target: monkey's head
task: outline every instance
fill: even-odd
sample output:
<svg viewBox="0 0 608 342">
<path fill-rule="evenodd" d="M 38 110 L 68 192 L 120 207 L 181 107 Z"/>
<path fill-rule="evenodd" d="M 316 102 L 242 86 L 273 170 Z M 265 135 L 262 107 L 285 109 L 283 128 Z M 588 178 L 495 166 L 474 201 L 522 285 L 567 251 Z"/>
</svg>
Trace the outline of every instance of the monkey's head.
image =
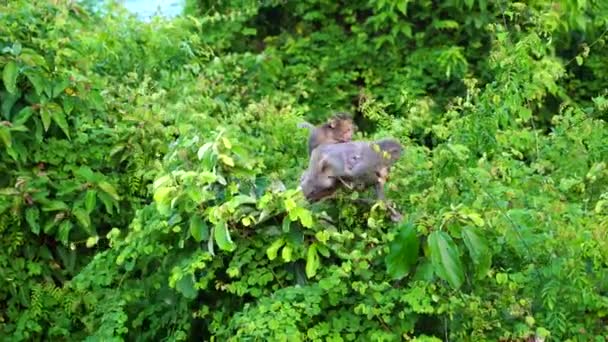
<svg viewBox="0 0 608 342">
<path fill-rule="evenodd" d="M 347 113 L 339 112 L 332 117 L 326 125 L 332 130 L 334 139 L 338 142 L 347 142 L 351 141 L 355 130 L 354 122 L 351 116 Z"/>
<path fill-rule="evenodd" d="M 376 143 L 379 147 L 381 151 L 388 153 L 389 163 L 392 164 L 398 159 L 400 158 L 403 153 L 403 148 L 399 141 L 395 139 L 389 138 L 385 138 L 387 139 L 382 139 L 377 141 Z"/>
<path fill-rule="evenodd" d="M 329 165 L 322 160 L 314 168 L 306 170 L 302 175 L 300 179 L 300 186 L 305 197 L 311 203 L 316 202 L 334 193 L 337 189 L 339 184 L 336 178 L 331 173 Z"/>
</svg>

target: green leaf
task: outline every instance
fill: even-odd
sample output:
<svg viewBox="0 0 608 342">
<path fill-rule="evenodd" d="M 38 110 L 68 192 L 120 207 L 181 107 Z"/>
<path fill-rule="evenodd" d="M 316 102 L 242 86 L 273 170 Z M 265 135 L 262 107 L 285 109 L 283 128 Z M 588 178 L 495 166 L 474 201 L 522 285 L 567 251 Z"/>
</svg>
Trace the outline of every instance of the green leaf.
<svg viewBox="0 0 608 342">
<path fill-rule="evenodd" d="M 55 201 L 49 201 L 43 204 L 42 209 L 44 211 L 55 211 L 66 210 L 69 208 L 65 202 L 59 201 L 53 200 Z"/>
<path fill-rule="evenodd" d="M 220 249 L 227 251 L 232 251 L 237 247 L 231 239 L 227 225 L 224 221 L 214 227 L 214 238 L 216 243 Z"/>
<path fill-rule="evenodd" d="M 414 225 L 410 221 L 401 227 L 399 233 L 391 243 L 389 247 L 389 252 L 385 259 L 385 263 L 387 267 L 387 272 L 391 277 L 393 279 L 400 279 L 405 276 L 410 272 L 411 268 L 416 262 L 418 258 L 419 248 L 419 242 Z"/>
<path fill-rule="evenodd" d="M 459 288 L 462 284 L 464 280 L 464 273 L 462 264 L 459 256 L 457 247 L 451 237 L 446 233 L 442 231 L 433 231 L 428 237 L 428 245 L 433 266 L 436 273 L 440 278 L 446 281 L 454 288 Z"/>
<path fill-rule="evenodd" d="M 575 58 L 577 65 L 579 65 L 579 66 L 583 64 L 583 58 L 579 55 L 578 54 Z"/>
<path fill-rule="evenodd" d="M 45 132 L 49 130 L 47 129 L 50 127 L 52 116 L 51 117 L 51 112 L 48 108 L 47 106 L 42 106 L 40 109 L 40 115 L 43 125 Z"/>
<path fill-rule="evenodd" d="M 277 256 L 279 248 L 285 244 L 285 242 L 284 238 L 279 238 L 281 239 L 276 240 L 267 248 L 266 253 L 269 259 L 270 260 L 274 260 Z"/>
<path fill-rule="evenodd" d="M 320 266 L 320 258 L 317 252 L 317 247 L 316 243 L 313 243 L 308 249 L 307 254 L 306 267 L 305 265 L 306 274 L 308 278 L 311 278 L 315 276 L 317 271 Z"/>
<path fill-rule="evenodd" d="M 89 214 L 84 209 L 80 208 L 76 208 L 72 210 L 72 213 L 76 218 L 80 224 L 85 230 L 86 232 L 90 234 L 92 233 L 91 228 L 91 222 Z"/>
<path fill-rule="evenodd" d="M 64 245 L 68 245 L 69 241 L 69 234 L 73 226 L 72 222 L 68 220 L 64 220 L 60 225 L 58 231 L 58 238 Z"/>
<path fill-rule="evenodd" d="M 203 219 L 197 215 L 193 215 L 190 220 L 190 232 L 192 237 L 198 242 L 208 239 L 209 235 L 209 229 L 207 225 Z"/>
<path fill-rule="evenodd" d="M 9 128 L 5 126 L 0 124 L 0 139 L 4 145 L 8 148 L 12 146 L 12 140 L 11 133 Z"/>
<path fill-rule="evenodd" d="M 53 103 L 53 108 L 51 112 L 51 116 L 53 120 L 61 129 L 68 139 L 70 139 L 69 128 L 65 115 L 62 108 L 57 105 Z"/>
<path fill-rule="evenodd" d="M 97 195 L 97 191 L 95 190 L 87 190 L 85 197 L 85 209 L 89 214 L 95 209 L 96 205 Z"/>
<path fill-rule="evenodd" d="M 478 228 L 469 226 L 467 226 L 462 229 L 462 235 L 464 242 L 468 249 L 470 257 L 475 265 L 477 277 L 479 279 L 485 276 L 491 265 L 491 253 L 486 241 L 478 232 Z"/>
<path fill-rule="evenodd" d="M 34 87 L 34 89 L 37 95 L 41 95 L 44 90 L 45 87 L 44 78 L 42 77 L 38 74 L 30 71 L 25 73 L 26 76 Z"/>
<path fill-rule="evenodd" d="M 120 196 L 117 193 L 115 189 L 110 183 L 103 181 L 98 184 L 99 188 L 109 195 L 116 201 L 120 200 Z"/>
<path fill-rule="evenodd" d="M 36 207 L 29 207 L 31 208 L 27 208 L 25 214 L 26 220 L 30 227 L 30 229 L 33 233 L 37 235 L 40 233 L 39 216 L 39 209 Z"/>
<path fill-rule="evenodd" d="M 18 69 L 17 64 L 13 61 L 9 61 L 5 66 L 3 72 L 3 80 L 5 87 L 9 93 L 15 93 L 17 89 L 16 84 L 18 73 Z"/>
<path fill-rule="evenodd" d="M 195 288 L 194 286 L 195 282 L 194 277 L 193 275 L 184 275 L 176 284 L 176 290 L 180 293 L 185 297 L 189 299 L 193 299 L 196 298 L 198 292 Z"/>
<path fill-rule="evenodd" d="M 31 106 L 25 107 L 18 112 L 13 119 L 13 125 L 16 126 L 20 126 L 25 124 L 28 120 L 34 113 L 34 111 Z"/>
</svg>

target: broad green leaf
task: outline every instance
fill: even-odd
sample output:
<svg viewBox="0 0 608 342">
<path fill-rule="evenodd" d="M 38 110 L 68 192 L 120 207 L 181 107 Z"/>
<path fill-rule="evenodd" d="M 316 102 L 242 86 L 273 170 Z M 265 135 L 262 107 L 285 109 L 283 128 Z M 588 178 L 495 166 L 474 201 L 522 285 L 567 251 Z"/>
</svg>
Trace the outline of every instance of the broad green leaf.
<svg viewBox="0 0 608 342">
<path fill-rule="evenodd" d="M 20 126 L 25 124 L 28 120 L 34 113 L 34 111 L 31 106 L 27 106 L 29 107 L 25 107 L 18 112 L 13 119 L 13 125 L 16 126 Z"/>
<path fill-rule="evenodd" d="M 289 232 L 290 230 L 291 221 L 288 216 L 287 215 L 283 217 L 282 226 L 282 231 L 285 232 Z"/>
<path fill-rule="evenodd" d="M 306 267 L 305 267 L 307 278 L 311 278 L 315 276 L 317 271 L 320 266 L 320 260 L 319 256 L 317 252 L 317 246 L 314 242 L 313 244 L 309 246 L 307 253 Z"/>
<path fill-rule="evenodd" d="M 69 241 L 69 234 L 73 226 L 72 222 L 68 220 L 64 220 L 59 226 L 58 233 L 58 238 L 64 245 L 68 245 Z"/>
<path fill-rule="evenodd" d="M 12 146 L 12 141 L 11 132 L 9 128 L 5 126 L 0 124 L 0 140 L 7 148 Z"/>
<path fill-rule="evenodd" d="M 36 207 L 29 207 L 31 208 L 27 208 L 25 214 L 26 220 L 30 227 L 30 229 L 33 233 L 37 235 L 40 233 L 39 216 L 39 209 Z"/>
<path fill-rule="evenodd" d="M 223 222 L 214 226 L 214 238 L 216 243 L 220 249 L 227 251 L 233 251 L 236 247 L 230 236 L 227 224 Z"/>
<path fill-rule="evenodd" d="M 457 247 L 451 237 L 446 233 L 442 231 L 433 231 L 428 237 L 428 245 L 430 252 L 431 259 L 435 271 L 438 276 L 449 283 L 454 288 L 459 288 L 462 284 L 464 280 L 464 273 L 462 264 L 459 256 Z"/>
<path fill-rule="evenodd" d="M 65 202 L 59 201 L 53 200 L 55 201 L 49 201 L 43 204 L 42 209 L 44 211 L 56 211 L 65 210 L 69 209 L 69 208 Z"/>
<path fill-rule="evenodd" d="M 6 90 L 10 93 L 15 93 L 17 89 L 16 84 L 18 73 L 18 69 L 17 64 L 13 61 L 9 61 L 5 66 L 3 72 L 3 80 Z"/>
<path fill-rule="evenodd" d="M 43 78 L 39 74 L 32 71 L 29 71 L 25 73 L 26 76 L 34 87 L 34 89 L 37 95 L 41 95 L 43 92 L 45 87 L 45 83 Z"/>
<path fill-rule="evenodd" d="M 47 106 L 42 106 L 39 111 L 40 112 L 40 116 L 42 121 L 45 132 L 49 129 L 51 123 L 52 117 L 51 112 L 48 108 Z"/>
<path fill-rule="evenodd" d="M 76 218 L 80 224 L 85 230 L 88 234 L 91 234 L 91 220 L 89 215 L 84 209 L 80 208 L 76 208 L 72 210 L 72 213 Z"/>
<path fill-rule="evenodd" d="M 120 196 L 117 193 L 115 189 L 110 183 L 103 181 L 98 184 L 99 188 L 105 192 L 106 194 L 110 195 L 113 199 L 117 201 L 120 200 Z"/>
<path fill-rule="evenodd" d="M 85 197 L 85 208 L 86 210 L 89 214 L 95 209 L 96 205 L 97 195 L 97 191 L 95 190 L 89 189 L 91 190 L 87 190 Z"/>
<path fill-rule="evenodd" d="M 180 293 L 185 297 L 189 299 L 193 299 L 196 298 L 198 292 L 195 288 L 194 286 L 195 282 L 194 277 L 193 275 L 184 275 L 176 284 L 176 290 Z"/>
<path fill-rule="evenodd" d="M 175 187 L 162 187 L 160 188 L 159 188 L 155 191 L 153 196 L 154 200 L 155 201 L 159 204 L 167 204 L 169 201 L 170 197 L 173 193 L 175 189 Z"/>
<path fill-rule="evenodd" d="M 199 215 L 195 215 L 190 218 L 190 232 L 193 238 L 198 242 L 208 239 L 209 235 L 209 229 L 207 225 L 203 219 Z"/>
<path fill-rule="evenodd" d="M 65 115 L 62 108 L 57 105 L 53 103 L 53 109 L 51 112 L 51 116 L 53 120 L 61 129 L 67 137 L 69 139 L 70 139 L 69 128 Z"/>
<path fill-rule="evenodd" d="M 277 256 L 279 248 L 285 244 L 285 242 L 284 238 L 281 238 L 276 240 L 267 248 L 266 253 L 269 259 L 270 260 L 274 260 Z"/>
<path fill-rule="evenodd" d="M 385 258 L 385 262 L 388 274 L 394 279 L 399 279 L 405 276 L 410 272 L 411 268 L 416 262 L 418 258 L 419 248 L 419 240 L 417 236 L 415 226 L 409 222 L 400 227 L 400 231 L 393 241 L 390 243 L 388 255 Z"/>
<path fill-rule="evenodd" d="M 484 277 L 491 265 L 491 252 L 484 238 L 478 233 L 477 227 L 467 226 L 462 229 L 462 235 L 464 242 L 467 247 L 472 260 L 475 265 L 477 277 L 479 279 Z"/>
</svg>

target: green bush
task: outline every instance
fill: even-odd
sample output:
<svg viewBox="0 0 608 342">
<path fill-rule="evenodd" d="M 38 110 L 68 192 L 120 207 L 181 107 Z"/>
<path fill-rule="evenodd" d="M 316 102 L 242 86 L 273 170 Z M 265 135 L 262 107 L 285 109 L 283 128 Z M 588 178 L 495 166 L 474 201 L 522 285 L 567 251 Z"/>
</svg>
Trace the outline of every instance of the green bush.
<svg viewBox="0 0 608 342">
<path fill-rule="evenodd" d="M 0 65 L 3 72 L 0 172 L 0 273 L 0 335 L 3 339 L 152 340 L 359 340 L 363 341 L 524 340 L 535 337 L 560 341 L 599 341 L 608 334 L 608 180 L 607 73 L 603 66 L 608 8 L 604 1 L 535 1 L 527 3 L 449 0 L 438 3 L 423 1 L 357 1 L 345 4 L 328 1 L 189 1 L 184 18 L 140 23 L 113 4 L 97 15 L 74 4 L 39 2 L 16 1 L 0 9 Z M 295 127 L 303 118 L 318 123 L 337 110 L 351 111 L 359 128 L 356 140 L 393 136 L 405 145 L 405 154 L 393 168 L 386 193 L 405 215 L 403 223 L 391 223 L 384 205 L 364 205 L 352 199 L 373 195 L 341 193 L 334 199 L 310 206 L 296 187 L 306 163 L 306 131 Z"/>
</svg>

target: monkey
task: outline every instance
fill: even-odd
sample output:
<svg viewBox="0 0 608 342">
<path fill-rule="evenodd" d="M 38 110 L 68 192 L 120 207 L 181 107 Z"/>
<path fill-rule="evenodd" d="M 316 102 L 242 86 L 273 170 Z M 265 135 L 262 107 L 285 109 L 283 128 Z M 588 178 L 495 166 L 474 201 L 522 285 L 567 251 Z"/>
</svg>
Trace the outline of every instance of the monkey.
<svg viewBox="0 0 608 342">
<path fill-rule="evenodd" d="M 323 144 L 328 144 L 348 142 L 352 140 L 353 132 L 354 134 L 355 126 L 352 118 L 349 114 L 342 112 L 338 112 L 326 123 L 317 127 L 307 122 L 302 122 L 298 124 L 298 128 L 308 128 L 311 132 L 308 141 L 308 155 L 310 156 L 314 149 Z"/>
<path fill-rule="evenodd" d="M 300 179 L 300 186 L 306 199 L 312 203 L 332 195 L 343 186 L 349 189 L 364 189 L 374 184 L 377 199 L 385 202 L 384 185 L 388 179 L 390 168 L 401 156 L 404 149 L 396 139 L 384 139 L 373 142 L 359 141 L 331 144 L 322 144 L 312 152 L 307 170 L 305 170 Z M 400 219 L 401 215 L 389 206 L 387 206 L 393 215 L 393 220 L 396 217 Z"/>
</svg>

